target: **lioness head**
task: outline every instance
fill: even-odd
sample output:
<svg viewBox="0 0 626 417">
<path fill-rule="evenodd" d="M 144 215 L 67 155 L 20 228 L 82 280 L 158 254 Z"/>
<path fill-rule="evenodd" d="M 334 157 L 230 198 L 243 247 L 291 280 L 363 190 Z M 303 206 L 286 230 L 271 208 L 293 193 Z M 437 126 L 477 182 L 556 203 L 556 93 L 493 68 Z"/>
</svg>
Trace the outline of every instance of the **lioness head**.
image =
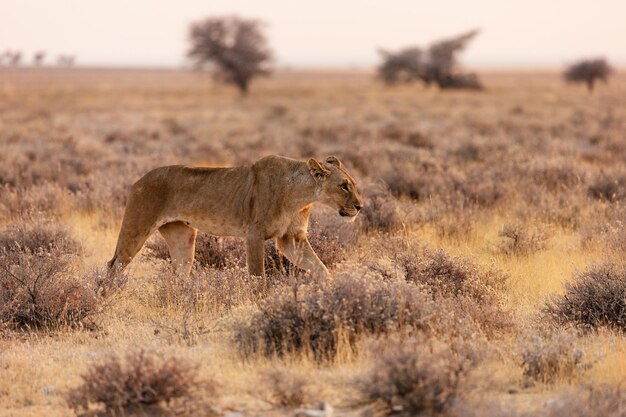
<svg viewBox="0 0 626 417">
<path fill-rule="evenodd" d="M 338 210 L 340 215 L 354 219 L 364 205 L 358 192 L 356 184 L 354 180 L 347 172 L 340 161 L 335 156 L 329 156 L 323 164 L 313 158 L 309 159 L 307 164 L 310 172 L 318 185 L 318 189 L 320 202 Z"/>
</svg>

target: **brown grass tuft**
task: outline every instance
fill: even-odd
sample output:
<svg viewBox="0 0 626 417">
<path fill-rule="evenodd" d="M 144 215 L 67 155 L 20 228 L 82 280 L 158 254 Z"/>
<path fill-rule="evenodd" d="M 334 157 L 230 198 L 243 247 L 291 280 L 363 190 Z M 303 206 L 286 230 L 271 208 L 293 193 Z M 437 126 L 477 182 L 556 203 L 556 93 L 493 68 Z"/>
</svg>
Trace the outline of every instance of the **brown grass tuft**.
<svg viewBox="0 0 626 417">
<path fill-rule="evenodd" d="M 584 371 L 589 365 L 583 362 L 583 351 L 576 346 L 575 333 L 565 330 L 546 334 L 536 331 L 520 340 L 520 353 L 524 376 L 542 383 L 553 383 L 559 381 L 571 381 L 581 376 Z"/>
<path fill-rule="evenodd" d="M 311 397 L 309 392 L 311 383 L 310 377 L 286 367 L 280 367 L 267 371 L 263 375 L 264 400 L 276 406 L 287 408 L 294 408 L 303 406 L 311 401 Z"/>
<path fill-rule="evenodd" d="M 506 239 L 498 247 L 499 251 L 507 255 L 522 256 L 528 256 L 540 251 L 546 249 L 548 237 L 545 233 L 537 229 L 533 230 L 519 224 L 506 224 L 499 233 L 499 236 Z"/>
<path fill-rule="evenodd" d="M 31 223 L 23 222 L 14 223 L 0 232 L 0 251 L 4 251 L 9 254 L 43 252 L 54 252 L 58 255 L 79 254 L 81 250 L 81 246 L 69 233 L 65 228 L 40 221 Z"/>
<path fill-rule="evenodd" d="M 53 330 L 65 327 L 94 327 L 92 317 L 100 311 L 101 299 L 97 296 L 95 287 L 85 279 L 78 278 L 68 259 L 62 251 L 53 246 L 46 251 L 40 249 L 35 252 L 13 253 L 5 251 L 0 253 L 0 324 L 13 329 L 46 329 Z"/>
<path fill-rule="evenodd" d="M 410 416 L 421 415 L 441 415 L 451 408 L 462 386 L 463 379 L 467 373 L 478 361 L 480 357 L 469 345 L 453 346 L 430 339 L 418 338 L 401 339 L 391 338 L 384 344 L 375 344 L 373 352 L 374 360 L 368 375 L 364 380 L 359 380 L 356 384 L 367 401 L 380 402 L 384 405 L 384 413 L 388 415 Z"/>
<path fill-rule="evenodd" d="M 623 332 L 626 331 L 626 270 L 609 263 L 603 263 L 592 267 L 575 275 L 573 281 L 565 284 L 565 293 L 561 295 L 554 295 L 547 301 L 544 311 L 558 323 L 571 323 L 587 328 L 595 329 L 602 326 L 606 326 Z"/>
<path fill-rule="evenodd" d="M 215 396 L 215 383 L 211 381 L 203 381 L 199 378 L 197 365 L 175 356 L 165 356 L 153 351 L 131 350 L 123 356 L 111 355 L 101 363 L 90 368 L 82 377 L 82 384 L 68 392 L 67 399 L 69 404 L 76 412 L 91 410 L 94 406 L 102 410 L 105 416 L 126 415 L 140 412 L 151 411 L 150 415 L 211 415 L 212 411 L 202 404 L 200 399 Z"/>
</svg>

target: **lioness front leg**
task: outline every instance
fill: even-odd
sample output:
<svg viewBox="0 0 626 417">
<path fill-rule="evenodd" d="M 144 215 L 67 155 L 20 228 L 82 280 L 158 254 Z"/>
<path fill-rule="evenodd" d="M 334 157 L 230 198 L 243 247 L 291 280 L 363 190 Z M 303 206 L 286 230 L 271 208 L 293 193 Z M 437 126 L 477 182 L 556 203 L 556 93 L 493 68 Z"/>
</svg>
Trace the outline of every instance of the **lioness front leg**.
<svg viewBox="0 0 626 417">
<path fill-rule="evenodd" d="M 311 272 L 316 278 L 325 280 L 329 275 L 329 271 L 312 248 L 306 236 L 301 237 L 290 235 L 286 235 L 277 239 L 277 244 L 280 251 L 295 265 L 300 268 Z"/>
<path fill-rule="evenodd" d="M 246 244 L 247 254 L 247 262 L 248 270 L 250 275 L 260 276 L 264 277 L 264 238 L 263 234 L 253 231 L 252 231 L 247 234 Z"/>
</svg>

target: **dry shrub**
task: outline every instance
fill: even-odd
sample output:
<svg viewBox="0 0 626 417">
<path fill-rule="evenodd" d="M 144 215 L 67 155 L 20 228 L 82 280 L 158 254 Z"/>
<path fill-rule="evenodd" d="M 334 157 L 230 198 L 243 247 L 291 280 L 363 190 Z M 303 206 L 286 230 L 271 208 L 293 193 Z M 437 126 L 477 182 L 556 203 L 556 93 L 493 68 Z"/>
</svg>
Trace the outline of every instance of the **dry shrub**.
<svg viewBox="0 0 626 417">
<path fill-rule="evenodd" d="M 563 74 L 564 79 L 569 82 L 582 83 L 584 82 L 587 86 L 589 91 L 593 90 L 596 81 L 600 80 L 607 82 L 608 77 L 613 71 L 607 60 L 603 58 L 592 58 L 578 61 L 570 65 Z"/>
<path fill-rule="evenodd" d="M 427 148 L 429 149 L 434 148 L 434 144 L 432 140 L 429 136 L 418 130 L 414 129 L 407 129 L 401 125 L 391 124 L 382 127 L 379 129 L 378 136 L 384 139 L 401 142 L 402 143 L 419 148 Z"/>
<path fill-rule="evenodd" d="M 586 270 L 575 274 L 573 281 L 565 283 L 565 291 L 563 295 L 554 295 L 547 301 L 544 311 L 558 323 L 572 323 L 581 327 L 595 329 L 602 326 L 606 326 L 623 332 L 626 331 L 626 269 L 617 267 L 609 262 L 593 266 Z"/>
<path fill-rule="evenodd" d="M 588 385 L 573 389 L 564 395 L 554 400 L 550 401 L 550 406 L 546 415 L 549 417 L 588 417 L 592 416 L 613 417 L 623 417 L 626 406 L 626 390 L 620 386 L 616 387 L 607 385 Z"/>
<path fill-rule="evenodd" d="M 262 386 L 264 391 L 262 394 L 264 400 L 276 406 L 290 408 L 300 407 L 310 402 L 311 398 L 309 391 L 311 381 L 310 377 L 297 372 L 292 369 L 285 367 L 279 367 L 268 371 L 263 374 L 263 382 Z"/>
<path fill-rule="evenodd" d="M 334 281 L 323 284 L 278 291 L 262 302 L 257 313 L 246 323 L 242 323 L 236 330 L 236 342 L 244 355 L 258 352 L 268 355 L 282 356 L 289 353 L 309 353 L 318 360 L 334 359 L 343 347 L 348 351 L 354 349 L 358 336 L 365 334 L 379 335 L 408 326 L 429 331 L 435 328 L 443 328 L 436 321 L 451 319 L 438 310 L 443 307 L 434 303 L 430 296 L 407 282 L 384 280 L 379 274 L 361 269 L 340 275 Z"/>
<path fill-rule="evenodd" d="M 525 226 L 518 224 L 506 224 L 499 233 L 499 236 L 507 239 L 498 246 L 499 252 L 509 255 L 520 256 L 529 256 L 542 250 L 546 249 L 548 237 L 545 233 L 537 229 L 531 231 Z"/>
<path fill-rule="evenodd" d="M 594 198 L 603 201 L 614 202 L 622 200 L 626 197 L 626 192 L 624 192 L 626 184 L 626 176 L 622 173 L 616 173 L 606 174 L 604 172 L 595 177 L 588 187 L 588 194 Z"/>
<path fill-rule="evenodd" d="M 363 193 L 365 204 L 359 219 L 362 229 L 367 233 L 375 231 L 386 232 L 393 232 L 401 229 L 403 226 L 401 215 L 397 200 L 393 197 L 387 185 L 380 183 L 366 184 L 363 188 Z"/>
<path fill-rule="evenodd" d="M 221 269 L 230 268 L 237 266 L 245 266 L 245 248 L 241 239 L 217 237 L 203 233 L 199 233 L 196 239 L 195 256 L 195 263 L 197 266 Z M 146 245 L 149 250 L 151 255 L 159 259 L 170 260 L 169 250 L 165 240 L 160 238 L 149 241 Z"/>
<path fill-rule="evenodd" d="M 463 259 L 451 257 L 442 251 L 420 251 L 411 252 L 406 252 L 399 255 L 398 261 L 405 272 L 405 280 L 423 286 L 431 294 L 436 302 L 447 301 L 452 305 L 457 315 L 470 317 L 478 327 L 489 334 L 500 334 L 514 326 L 511 315 L 503 309 L 499 294 L 505 288 L 507 277 L 497 271 L 490 270 L 482 271 L 471 263 Z"/>
<path fill-rule="evenodd" d="M 380 402 L 384 405 L 384 413 L 388 415 L 395 414 L 403 416 L 430 415 L 440 415 L 449 410 L 454 403 L 461 388 L 461 384 L 468 371 L 481 360 L 475 348 L 466 342 L 451 344 L 424 338 L 390 338 L 384 343 L 376 343 L 370 353 L 375 358 L 367 377 L 355 383 L 367 401 Z"/>
<path fill-rule="evenodd" d="M 215 395 L 215 383 L 211 381 L 201 381 L 198 375 L 199 366 L 177 356 L 165 356 L 153 351 L 131 350 L 123 356 L 111 355 L 101 363 L 90 368 L 82 377 L 82 384 L 68 392 L 67 400 L 71 408 L 78 412 L 87 411 L 94 408 L 100 409 L 105 416 L 142 414 L 148 411 L 150 415 L 209 415 L 213 412 L 203 405 L 201 399 Z"/>
<path fill-rule="evenodd" d="M 308 232 L 308 239 L 312 247 L 320 259 L 328 268 L 332 268 L 337 264 L 345 260 L 347 254 L 346 247 L 350 246 L 356 239 L 356 231 L 354 226 L 338 216 L 336 212 L 326 216 L 318 215 L 311 216 Z"/>
<path fill-rule="evenodd" d="M 20 218 L 31 217 L 35 218 L 39 217 L 43 214 L 49 216 L 59 216 L 65 212 L 69 205 L 70 199 L 70 195 L 69 191 L 52 182 L 48 182 L 40 185 L 36 185 L 26 189 L 4 186 L 0 187 L 0 213 L 9 217 L 19 216 Z"/>
<path fill-rule="evenodd" d="M 570 381 L 579 377 L 588 366 L 583 360 L 583 351 L 576 346 L 576 333 L 566 330 L 558 330 L 552 333 L 542 334 L 542 332 L 536 332 L 527 336 L 520 340 L 520 356 L 524 375 L 533 380 L 543 383 L 552 383 L 565 380 Z"/>
<path fill-rule="evenodd" d="M 447 175 L 443 171 L 440 163 L 433 155 L 433 151 L 399 144 L 394 144 L 384 149 L 377 150 L 376 154 L 371 156 L 378 162 L 372 167 L 376 169 L 375 176 L 383 180 L 387 185 L 394 196 L 406 196 L 418 201 L 426 200 L 433 195 L 437 195 L 445 185 Z"/>
<path fill-rule="evenodd" d="M 182 311 L 190 310 L 190 312 L 204 314 L 208 313 L 215 314 L 221 314 L 256 298 L 255 294 L 261 290 L 264 284 L 261 279 L 251 277 L 244 269 L 235 268 L 220 270 L 205 268 L 194 268 L 189 276 L 174 274 L 165 267 L 155 279 L 156 284 L 154 296 L 157 304 L 162 307 Z"/>
<path fill-rule="evenodd" d="M 570 190 L 585 181 L 585 172 L 578 166 L 568 161 L 552 160 L 540 161 L 535 163 L 529 168 L 530 172 L 528 178 L 532 180 L 534 185 L 541 185 L 547 190 L 554 193 Z M 524 173 L 528 174 L 528 169 L 524 168 Z"/>
<path fill-rule="evenodd" d="M 21 253 L 48 252 L 53 250 L 58 254 L 64 255 L 80 253 L 81 249 L 80 245 L 70 234 L 64 227 L 40 221 L 34 222 L 20 222 L 9 226 L 0 232 L 0 251 L 4 251 L 8 253 Z"/>
<path fill-rule="evenodd" d="M 77 277 L 68 257 L 59 249 L 53 246 L 45 250 L 30 251 L 19 253 L 4 251 L 0 253 L 0 323 L 6 327 L 17 329 L 58 329 L 64 327 L 94 327 L 92 317 L 100 311 L 101 300 L 94 285 Z"/>
<path fill-rule="evenodd" d="M 553 224 L 565 229 L 576 229 L 580 226 L 586 224 L 581 214 L 584 208 L 588 206 L 588 203 L 581 199 L 579 195 L 574 193 L 547 193 L 542 191 L 536 187 L 524 190 L 517 202 L 516 215 L 521 221 L 532 223 L 536 221 Z"/>
<path fill-rule="evenodd" d="M 399 167 L 395 167 L 382 173 L 381 177 L 388 186 L 390 191 L 396 196 L 406 196 L 418 201 L 422 201 L 434 194 L 437 188 L 433 183 L 432 177 L 428 174 L 415 167 L 409 165 L 406 170 Z"/>
<path fill-rule="evenodd" d="M 501 200 L 505 193 L 501 184 L 502 180 L 499 174 L 482 169 L 458 173 L 452 176 L 451 181 L 447 188 L 439 190 L 442 198 L 450 205 L 452 209 L 459 208 L 463 209 L 468 206 L 474 206 L 482 208 L 487 208 L 492 207 Z"/>
<path fill-rule="evenodd" d="M 411 252 L 402 253 L 398 259 L 405 271 L 406 281 L 423 284 L 434 294 L 447 297 L 462 296 L 467 296 L 481 303 L 492 303 L 497 302 L 497 291 L 502 290 L 506 284 L 506 276 L 496 271 L 481 271 L 469 261 L 459 258 L 452 257 L 440 250 L 434 251 L 417 249 Z"/>
</svg>

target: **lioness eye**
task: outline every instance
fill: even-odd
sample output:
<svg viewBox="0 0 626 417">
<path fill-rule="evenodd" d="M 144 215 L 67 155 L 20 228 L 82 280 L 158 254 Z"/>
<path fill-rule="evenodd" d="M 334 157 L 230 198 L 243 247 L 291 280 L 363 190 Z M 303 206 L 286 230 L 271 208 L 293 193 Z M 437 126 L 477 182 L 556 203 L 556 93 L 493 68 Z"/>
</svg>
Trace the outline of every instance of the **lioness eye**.
<svg viewBox="0 0 626 417">
<path fill-rule="evenodd" d="M 341 183 L 341 187 L 343 190 L 348 192 L 349 190 L 348 184 L 347 183 L 343 183 L 342 185 Z"/>
</svg>

